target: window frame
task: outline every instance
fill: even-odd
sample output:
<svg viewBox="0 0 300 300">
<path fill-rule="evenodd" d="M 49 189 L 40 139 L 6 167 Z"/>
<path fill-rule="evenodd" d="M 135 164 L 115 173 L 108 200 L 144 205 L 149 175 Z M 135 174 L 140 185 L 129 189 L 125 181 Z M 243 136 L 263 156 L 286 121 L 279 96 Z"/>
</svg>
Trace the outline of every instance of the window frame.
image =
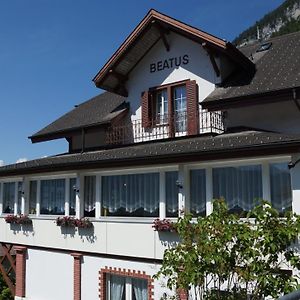
<svg viewBox="0 0 300 300">
<path fill-rule="evenodd" d="M 175 129 L 175 113 L 174 106 L 175 108 L 174 97 L 174 88 L 184 86 L 186 90 L 186 96 L 187 94 L 187 88 L 186 83 L 191 80 L 189 79 L 179 81 L 149 88 L 149 95 L 151 99 L 151 103 L 150 110 L 151 110 L 150 121 L 151 125 L 150 128 L 153 128 L 166 125 L 169 125 L 170 129 L 170 134 L 169 132 L 170 137 L 174 136 L 176 132 Z M 165 89 L 168 100 L 168 109 L 166 118 L 163 122 L 159 122 L 158 117 L 157 108 L 158 104 L 157 99 L 157 94 Z M 186 112 L 187 110 L 187 103 L 186 104 Z M 187 95 L 185 100 L 187 101 Z M 183 132 L 187 132 L 187 129 Z M 187 124 L 187 119 L 186 122 Z"/>
<path fill-rule="evenodd" d="M 148 295 L 147 300 L 154 300 L 154 281 L 150 275 L 147 275 L 145 271 L 139 271 L 128 269 L 124 269 L 113 267 L 115 268 L 109 267 L 104 267 L 106 268 L 102 268 L 99 272 L 99 282 L 100 300 L 109 300 L 109 289 L 108 278 L 112 275 L 120 276 L 124 276 L 125 278 L 125 292 L 128 292 L 127 291 L 126 287 L 130 285 L 130 290 L 132 290 L 132 286 L 129 282 L 134 278 L 138 279 L 142 279 L 147 281 L 147 289 Z M 130 291 L 128 296 L 127 294 L 126 297 L 130 296 L 132 300 L 132 295 Z M 125 298 L 127 300 L 131 300 L 126 298 Z"/>
</svg>

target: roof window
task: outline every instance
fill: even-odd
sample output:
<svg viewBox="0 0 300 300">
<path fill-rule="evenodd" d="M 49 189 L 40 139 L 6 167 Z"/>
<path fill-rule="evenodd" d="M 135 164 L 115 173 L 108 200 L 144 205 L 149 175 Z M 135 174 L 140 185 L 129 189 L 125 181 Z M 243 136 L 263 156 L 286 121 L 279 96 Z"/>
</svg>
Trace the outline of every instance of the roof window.
<svg viewBox="0 0 300 300">
<path fill-rule="evenodd" d="M 258 52 L 262 52 L 270 49 L 272 45 L 272 42 L 269 42 L 261 44 L 257 50 L 255 51 Z"/>
</svg>

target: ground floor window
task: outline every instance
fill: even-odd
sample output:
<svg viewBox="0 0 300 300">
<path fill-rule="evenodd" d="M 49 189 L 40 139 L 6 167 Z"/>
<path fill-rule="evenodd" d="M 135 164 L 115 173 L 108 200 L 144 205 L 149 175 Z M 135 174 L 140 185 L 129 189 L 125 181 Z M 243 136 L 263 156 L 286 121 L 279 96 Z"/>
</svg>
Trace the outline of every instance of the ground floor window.
<svg viewBox="0 0 300 300">
<path fill-rule="evenodd" d="M 166 172 L 166 184 L 165 188 L 166 192 L 166 216 L 169 217 L 178 217 L 178 185 L 176 184 L 178 180 L 178 171 L 168 171 L 170 172 Z"/>
<path fill-rule="evenodd" d="M 29 186 L 29 214 L 36 214 L 36 210 L 37 192 L 37 182 L 35 179 L 34 181 L 30 181 Z"/>
<path fill-rule="evenodd" d="M 124 175 L 102 176 L 102 216 L 117 216 L 150 217 L 154 217 L 158 216 L 159 202 L 159 173 L 146 173 L 142 174 L 128 174 Z"/>
<path fill-rule="evenodd" d="M 85 176 L 84 179 L 84 216 L 87 217 L 95 217 L 96 189 L 96 176 Z"/>
<path fill-rule="evenodd" d="M 115 275 L 111 274 L 107 274 L 106 278 L 107 282 L 106 287 L 107 287 L 106 294 L 106 299 L 109 300 L 148 300 L 148 281 L 145 279 Z"/>
<path fill-rule="evenodd" d="M 69 195 L 69 215 L 75 215 L 76 209 L 76 178 L 70 178 Z"/>
<path fill-rule="evenodd" d="M 40 212 L 41 214 L 52 215 L 63 215 L 65 212 L 65 179 L 52 179 L 50 180 L 41 180 L 40 205 Z"/>
<path fill-rule="evenodd" d="M 205 216 L 206 214 L 206 170 L 204 169 L 197 169 L 195 170 L 191 170 L 190 173 L 190 211 L 193 216 Z"/>
<path fill-rule="evenodd" d="M 228 205 L 230 212 L 242 214 L 251 210 L 254 206 L 258 204 L 263 197 L 262 180 L 262 165 L 249 165 L 247 166 L 235 166 L 229 167 L 213 168 L 213 198 L 224 198 Z"/>
<path fill-rule="evenodd" d="M 292 210 L 292 200 L 291 183 L 290 172 L 287 163 L 274 163 L 270 165 L 270 180 L 271 198 L 271 202 L 274 207 L 278 210 L 281 215 L 284 215 L 285 212 Z"/>
<path fill-rule="evenodd" d="M 14 209 L 15 193 L 15 182 L 7 182 L 3 183 L 3 212 L 6 213 L 14 213 Z"/>
</svg>

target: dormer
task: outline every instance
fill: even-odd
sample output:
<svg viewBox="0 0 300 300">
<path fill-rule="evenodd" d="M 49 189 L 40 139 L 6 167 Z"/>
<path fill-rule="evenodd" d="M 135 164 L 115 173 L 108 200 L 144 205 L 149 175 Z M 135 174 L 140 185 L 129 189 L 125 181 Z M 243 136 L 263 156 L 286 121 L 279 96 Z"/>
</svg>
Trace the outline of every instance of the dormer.
<svg viewBox="0 0 300 300">
<path fill-rule="evenodd" d="M 209 112 L 201 108 L 201 102 L 209 95 L 230 75 L 234 72 L 254 73 L 254 64 L 230 43 L 151 9 L 149 12 L 96 75 L 93 80 L 96 86 L 108 92 L 103 96 L 98 96 L 98 101 L 87 102 L 81 105 L 69 114 L 51 124 L 31 137 L 32 141 L 37 142 L 49 139 L 65 137 L 69 142 L 71 151 L 76 151 L 94 148 L 109 147 L 117 145 L 127 145 L 139 142 L 147 142 L 160 139 L 164 139 L 203 134 L 218 134 L 224 132 L 223 117 L 221 111 Z M 72 116 L 81 114 L 80 121 L 86 114 L 84 107 L 89 107 L 94 117 L 91 122 L 85 120 L 69 127 L 64 126 L 66 119 L 69 123 L 76 122 Z M 110 104 L 109 98 L 121 100 L 114 108 Z M 98 120 L 96 111 L 100 111 Z M 103 107 L 100 99 L 103 98 Z M 60 130 L 55 131 L 58 126 Z"/>
</svg>

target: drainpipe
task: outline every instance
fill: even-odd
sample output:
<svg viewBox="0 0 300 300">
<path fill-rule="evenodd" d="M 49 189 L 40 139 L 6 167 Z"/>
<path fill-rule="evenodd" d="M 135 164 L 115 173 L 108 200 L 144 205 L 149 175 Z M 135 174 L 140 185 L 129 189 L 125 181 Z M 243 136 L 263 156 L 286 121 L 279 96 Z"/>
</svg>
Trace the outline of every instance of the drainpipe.
<svg viewBox="0 0 300 300">
<path fill-rule="evenodd" d="M 300 103 L 298 102 L 296 90 L 294 87 L 292 90 L 293 95 L 293 99 L 295 103 L 295 104 L 300 112 Z"/>
<path fill-rule="evenodd" d="M 300 103 L 298 102 L 296 89 L 294 88 L 292 89 L 293 99 L 295 104 L 299 111 L 300 111 Z M 300 158 L 298 159 L 294 162 L 290 161 L 292 162 L 289 162 L 288 167 L 290 169 L 294 168 L 296 165 L 296 164 L 300 162 Z"/>
</svg>

